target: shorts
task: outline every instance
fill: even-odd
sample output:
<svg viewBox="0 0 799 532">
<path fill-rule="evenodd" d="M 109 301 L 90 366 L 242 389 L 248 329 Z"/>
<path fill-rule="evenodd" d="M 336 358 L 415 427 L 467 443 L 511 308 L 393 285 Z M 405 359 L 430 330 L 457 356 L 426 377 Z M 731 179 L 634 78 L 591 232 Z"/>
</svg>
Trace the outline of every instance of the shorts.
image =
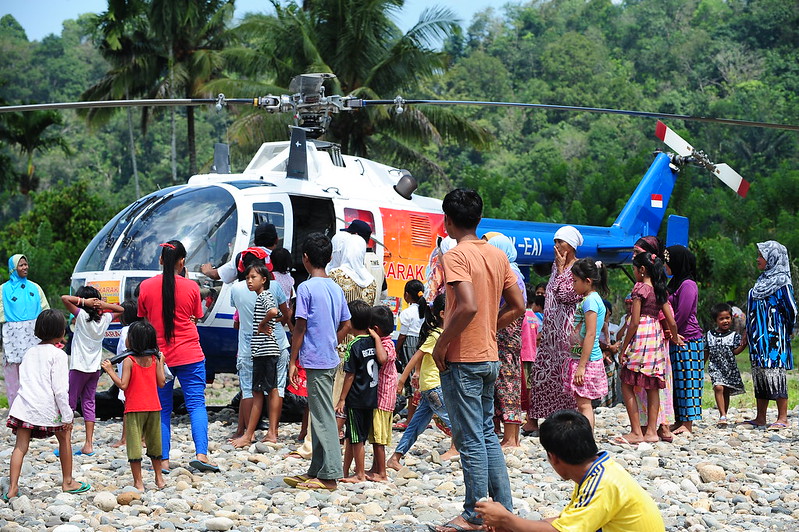
<svg viewBox="0 0 799 532">
<path fill-rule="evenodd" d="M 369 441 L 374 444 L 387 446 L 391 444 L 392 427 L 393 417 L 393 412 L 377 409 L 373 410 L 372 427 L 369 436 Z"/>
<path fill-rule="evenodd" d="M 153 459 L 162 459 L 161 420 L 161 411 L 146 411 L 144 412 L 129 412 L 125 413 L 125 425 L 126 449 L 129 462 L 140 462 L 142 459 L 142 435 L 144 438 L 147 449 L 147 456 Z"/>
<path fill-rule="evenodd" d="M 277 366 L 280 356 L 260 356 L 258 357 L 253 357 L 253 372 L 252 391 L 267 393 L 277 388 Z"/>
<path fill-rule="evenodd" d="M 239 382 L 242 395 L 242 399 L 252 399 L 253 367 L 253 358 L 249 355 L 245 356 L 238 356 L 236 366 L 237 371 L 239 378 Z"/>
<path fill-rule="evenodd" d="M 345 437 L 353 444 L 364 443 L 367 439 L 372 427 L 373 413 L 373 409 L 368 409 L 352 408 L 346 407 L 347 419 L 345 425 Z"/>
<path fill-rule="evenodd" d="M 284 396 L 287 383 L 287 371 L 290 355 L 288 348 L 281 351 L 277 365 L 277 388 L 279 397 L 283 398 Z"/>
</svg>

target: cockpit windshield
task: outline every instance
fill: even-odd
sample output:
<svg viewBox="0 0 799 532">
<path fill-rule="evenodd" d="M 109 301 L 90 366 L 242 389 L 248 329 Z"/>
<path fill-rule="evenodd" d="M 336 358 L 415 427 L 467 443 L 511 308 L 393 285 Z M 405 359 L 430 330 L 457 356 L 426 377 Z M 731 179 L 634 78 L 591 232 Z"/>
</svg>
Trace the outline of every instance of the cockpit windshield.
<svg viewBox="0 0 799 532">
<path fill-rule="evenodd" d="M 98 271 L 103 270 L 116 241 L 132 220 L 146 208 L 169 191 L 167 190 L 151 194 L 138 200 L 124 209 L 105 225 L 101 231 L 95 236 L 81 256 L 75 268 L 75 272 Z"/>
<path fill-rule="evenodd" d="M 218 265 L 228 261 L 236 238 L 237 216 L 235 201 L 231 194 L 220 187 L 212 186 L 200 188 L 184 188 L 165 195 L 153 202 L 141 216 L 131 224 L 113 258 L 110 267 L 114 270 L 159 270 L 160 244 L 175 239 L 181 241 L 187 250 L 186 267 L 189 272 L 199 271 L 202 263 Z"/>
</svg>

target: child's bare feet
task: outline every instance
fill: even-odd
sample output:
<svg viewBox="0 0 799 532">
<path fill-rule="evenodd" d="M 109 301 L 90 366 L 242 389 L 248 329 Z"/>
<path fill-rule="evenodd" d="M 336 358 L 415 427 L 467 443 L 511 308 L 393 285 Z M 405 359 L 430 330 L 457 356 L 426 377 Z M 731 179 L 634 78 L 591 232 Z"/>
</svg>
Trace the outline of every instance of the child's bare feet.
<svg viewBox="0 0 799 532">
<path fill-rule="evenodd" d="M 246 435 L 229 441 L 234 448 L 242 448 L 249 447 L 253 443 L 251 438 L 247 438 Z"/>
<path fill-rule="evenodd" d="M 673 429 L 672 432 L 673 435 L 686 434 L 690 434 L 692 433 L 690 429 L 689 429 L 684 425 L 680 425 L 680 426 Z"/>
<path fill-rule="evenodd" d="M 267 432 L 267 433 L 261 441 L 265 443 L 277 443 L 277 434 L 274 434 L 270 432 Z"/>
<path fill-rule="evenodd" d="M 340 479 L 340 482 L 347 483 L 358 483 L 366 481 L 366 475 L 361 476 L 355 475 Z"/>
<path fill-rule="evenodd" d="M 509 448 L 515 448 L 520 447 L 520 444 L 518 440 L 514 441 L 504 440 L 500 443 L 502 449 Z"/>
<path fill-rule="evenodd" d="M 374 472 L 370 471 L 365 474 L 367 480 L 374 482 L 386 482 L 389 480 L 387 475 L 379 475 Z"/>
<path fill-rule="evenodd" d="M 166 484 L 163 478 L 163 477 L 159 480 L 160 479 L 156 479 L 156 482 L 155 482 L 158 489 L 162 489 L 165 488 Z"/>
<path fill-rule="evenodd" d="M 125 446 L 126 446 L 126 442 L 124 439 L 120 439 L 120 440 L 112 444 L 111 445 L 112 448 L 119 448 Z"/>
<path fill-rule="evenodd" d="M 144 485 L 142 481 L 138 481 L 140 482 L 135 482 L 133 483 L 133 487 L 142 492 L 144 491 Z"/>
</svg>

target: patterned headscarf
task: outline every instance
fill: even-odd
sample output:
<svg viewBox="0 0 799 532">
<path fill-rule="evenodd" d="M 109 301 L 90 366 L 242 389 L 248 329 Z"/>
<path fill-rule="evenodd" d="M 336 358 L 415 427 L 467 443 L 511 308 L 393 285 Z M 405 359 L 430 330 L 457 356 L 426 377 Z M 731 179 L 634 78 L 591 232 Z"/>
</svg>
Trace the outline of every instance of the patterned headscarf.
<svg viewBox="0 0 799 532">
<path fill-rule="evenodd" d="M 758 243 L 757 247 L 760 253 L 766 261 L 766 268 L 760 275 L 756 281 L 751 293 L 753 298 L 758 299 L 763 299 L 771 295 L 784 286 L 788 285 L 792 287 L 789 259 L 787 250 L 785 246 L 775 241 L 774 240 Z"/>
</svg>

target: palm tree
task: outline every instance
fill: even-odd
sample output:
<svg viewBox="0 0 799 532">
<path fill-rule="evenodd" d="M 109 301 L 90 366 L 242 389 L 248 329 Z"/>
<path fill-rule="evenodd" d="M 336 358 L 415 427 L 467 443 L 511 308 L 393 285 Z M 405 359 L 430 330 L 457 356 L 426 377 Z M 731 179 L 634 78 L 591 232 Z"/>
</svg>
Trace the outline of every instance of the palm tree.
<svg viewBox="0 0 799 532">
<path fill-rule="evenodd" d="M 392 20 L 391 15 L 402 7 L 404 0 L 304 0 L 302 7 L 293 2 L 285 5 L 272 0 L 276 15 L 251 15 L 235 30 L 248 46 L 226 50 L 229 67 L 238 69 L 248 80 L 221 80 L 211 83 L 208 87 L 227 91 L 258 90 L 258 84 L 250 80 L 266 77 L 272 86 L 287 87 L 292 77 L 307 72 L 331 72 L 337 75 L 328 91 L 368 98 L 394 98 L 398 93 L 419 94 L 422 80 L 434 77 L 447 67 L 447 57 L 431 47 L 452 33 L 457 25 L 453 13 L 447 9 L 433 8 L 424 10 L 418 22 L 404 35 Z M 461 119 L 451 112 L 440 108 L 418 106 L 398 115 L 388 108 L 371 108 L 341 114 L 334 119 L 326 138 L 340 144 L 346 153 L 362 156 L 376 155 L 395 158 L 396 162 L 423 168 L 443 176 L 442 168 L 420 151 L 420 147 L 446 138 L 484 146 L 490 141 L 487 131 Z M 253 140 L 260 141 L 263 137 L 251 129 L 271 123 L 266 129 L 274 130 L 274 118 L 246 114 L 231 129 L 233 139 L 246 146 Z M 279 135 L 285 137 L 285 127 Z"/>
<path fill-rule="evenodd" d="M 66 156 L 72 153 L 65 139 L 59 134 L 50 129 L 53 126 L 60 126 L 64 123 L 62 116 L 57 111 L 34 111 L 25 113 L 6 113 L 2 130 L 3 141 L 18 146 L 21 154 L 26 157 L 26 171 L 19 176 L 20 182 L 20 192 L 26 195 L 38 187 L 39 179 L 34 176 L 35 168 L 33 161 L 34 154 L 43 152 L 55 148 L 60 148 Z"/>
<path fill-rule="evenodd" d="M 202 88 L 207 82 L 220 74 L 223 66 L 221 53 L 227 38 L 227 27 L 233 15 L 233 0 L 109 0 L 109 9 L 97 18 L 98 42 L 101 51 L 112 67 L 105 77 L 82 95 L 83 99 L 118 99 L 132 96 L 150 98 L 179 96 L 189 98 L 207 97 L 211 94 Z M 187 107 L 187 132 L 190 173 L 197 172 L 194 111 L 193 107 Z M 173 181 L 176 177 L 174 119 L 172 113 L 173 127 L 172 143 L 173 165 Z M 97 110 L 88 115 L 98 120 L 110 115 L 105 111 Z M 141 124 L 146 125 L 147 111 L 144 111 Z"/>
</svg>

